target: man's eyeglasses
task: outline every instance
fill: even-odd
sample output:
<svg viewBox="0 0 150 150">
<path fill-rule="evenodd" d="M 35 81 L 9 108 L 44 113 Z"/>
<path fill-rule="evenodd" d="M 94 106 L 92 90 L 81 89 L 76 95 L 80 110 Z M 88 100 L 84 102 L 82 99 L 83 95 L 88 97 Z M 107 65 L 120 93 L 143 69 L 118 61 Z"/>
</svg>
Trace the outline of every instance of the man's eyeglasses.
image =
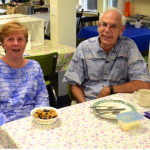
<svg viewBox="0 0 150 150">
<path fill-rule="evenodd" d="M 122 25 L 116 24 L 108 24 L 104 22 L 99 22 L 99 27 L 105 28 L 103 29 L 109 28 L 109 30 L 113 31 L 121 28 Z"/>
</svg>

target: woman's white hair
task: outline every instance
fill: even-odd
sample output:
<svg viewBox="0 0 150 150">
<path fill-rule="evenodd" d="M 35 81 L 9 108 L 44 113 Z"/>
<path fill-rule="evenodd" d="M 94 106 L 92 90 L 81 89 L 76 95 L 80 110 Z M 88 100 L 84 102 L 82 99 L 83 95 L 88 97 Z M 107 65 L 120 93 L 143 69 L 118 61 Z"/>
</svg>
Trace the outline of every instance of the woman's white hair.
<svg viewBox="0 0 150 150">
<path fill-rule="evenodd" d="M 118 12 L 121 16 L 122 20 L 121 24 L 124 25 L 126 24 L 126 17 L 122 15 L 122 14 L 119 9 L 118 9 L 114 7 L 111 7 L 107 8 L 102 14 L 101 12 L 100 18 L 100 20 L 104 13 L 105 13 L 109 11 L 113 11 L 111 10 Z"/>
</svg>

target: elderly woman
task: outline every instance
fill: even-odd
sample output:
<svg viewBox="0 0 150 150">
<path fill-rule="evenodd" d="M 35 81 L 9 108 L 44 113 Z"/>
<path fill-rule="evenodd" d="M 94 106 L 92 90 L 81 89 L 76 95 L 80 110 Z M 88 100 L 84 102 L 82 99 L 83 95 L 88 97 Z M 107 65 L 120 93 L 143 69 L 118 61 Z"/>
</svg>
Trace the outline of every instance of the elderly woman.
<svg viewBox="0 0 150 150">
<path fill-rule="evenodd" d="M 26 28 L 22 25 L 16 21 L 12 21 L 5 24 L 1 27 L 0 34 L 0 41 L 4 50 L 5 50 L 6 55 L 2 56 L 0 59 L 0 86 L 1 84 L 0 91 L 0 125 L 1 125 L 9 121 L 11 121 L 31 115 L 30 114 L 30 112 L 33 108 L 41 106 L 49 106 L 49 103 L 48 94 L 44 80 L 42 71 L 40 66 L 39 63 L 33 60 L 30 60 L 23 58 L 23 54 L 28 40 L 28 32 Z"/>
</svg>

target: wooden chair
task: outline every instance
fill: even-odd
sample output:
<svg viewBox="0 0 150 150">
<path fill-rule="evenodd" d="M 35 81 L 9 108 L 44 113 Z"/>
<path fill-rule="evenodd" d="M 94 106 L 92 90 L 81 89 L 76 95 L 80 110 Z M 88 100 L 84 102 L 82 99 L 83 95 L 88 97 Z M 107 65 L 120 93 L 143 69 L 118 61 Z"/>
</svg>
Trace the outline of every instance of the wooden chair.
<svg viewBox="0 0 150 150">
<path fill-rule="evenodd" d="M 58 53 L 56 52 L 52 53 L 46 54 L 45 55 L 33 56 L 26 56 L 25 58 L 31 59 L 33 60 L 37 60 L 35 61 L 39 62 L 40 65 L 43 71 L 45 81 L 49 95 L 50 98 L 53 98 L 51 99 L 50 100 L 50 106 L 56 107 L 57 109 L 57 97 L 55 91 L 53 87 L 53 83 L 54 85 L 53 81 L 55 74 L 56 67 L 58 55 Z"/>
</svg>

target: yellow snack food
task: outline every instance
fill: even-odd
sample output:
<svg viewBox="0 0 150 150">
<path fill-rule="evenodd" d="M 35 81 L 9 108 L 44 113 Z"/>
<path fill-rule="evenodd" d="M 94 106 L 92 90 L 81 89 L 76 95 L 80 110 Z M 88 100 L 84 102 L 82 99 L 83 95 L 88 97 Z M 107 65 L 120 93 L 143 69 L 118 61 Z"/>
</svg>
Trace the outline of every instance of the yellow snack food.
<svg viewBox="0 0 150 150">
<path fill-rule="evenodd" d="M 57 117 L 58 115 L 55 110 L 50 109 L 50 110 L 45 109 L 43 110 L 37 110 L 34 114 L 35 119 L 36 118 L 45 119 L 49 119 Z"/>
</svg>

